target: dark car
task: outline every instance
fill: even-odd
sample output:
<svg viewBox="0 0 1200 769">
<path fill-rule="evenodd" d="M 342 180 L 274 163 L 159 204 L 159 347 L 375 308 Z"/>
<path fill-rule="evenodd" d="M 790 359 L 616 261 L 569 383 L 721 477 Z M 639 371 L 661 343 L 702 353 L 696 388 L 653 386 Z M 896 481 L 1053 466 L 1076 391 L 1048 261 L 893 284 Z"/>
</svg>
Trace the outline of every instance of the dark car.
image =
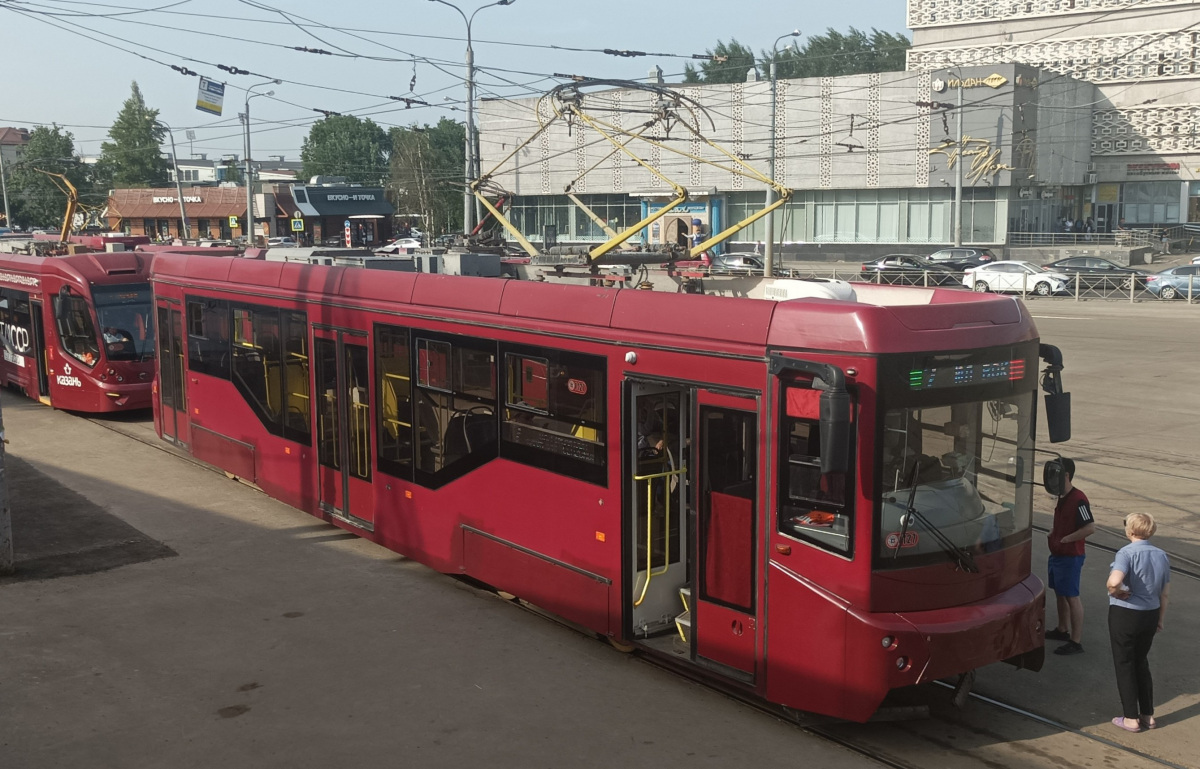
<svg viewBox="0 0 1200 769">
<path fill-rule="evenodd" d="M 1136 282 L 1136 287 L 1140 289 L 1146 286 L 1146 277 L 1149 272 L 1119 265 L 1104 259 L 1093 257 L 1069 257 L 1044 265 L 1049 269 L 1069 275 L 1073 282 L 1078 282 L 1081 289 L 1097 289 L 1102 290 L 1129 289 L 1132 282 Z"/>
<path fill-rule="evenodd" d="M 960 284 L 960 278 L 956 271 L 944 264 L 937 264 L 919 256 L 904 254 L 893 254 L 862 264 L 861 269 L 862 273 L 873 273 L 868 278 L 870 282 L 876 282 L 909 285 L 956 286 Z"/>
<path fill-rule="evenodd" d="M 959 271 L 989 263 L 997 260 L 996 256 L 988 249 L 971 247 L 953 247 L 937 251 L 927 257 L 930 261 Z"/>
<path fill-rule="evenodd" d="M 1145 289 L 1161 299 L 1168 300 L 1179 298 L 1200 298 L 1200 264 L 1189 264 L 1166 269 L 1159 273 L 1145 276 Z"/>
</svg>

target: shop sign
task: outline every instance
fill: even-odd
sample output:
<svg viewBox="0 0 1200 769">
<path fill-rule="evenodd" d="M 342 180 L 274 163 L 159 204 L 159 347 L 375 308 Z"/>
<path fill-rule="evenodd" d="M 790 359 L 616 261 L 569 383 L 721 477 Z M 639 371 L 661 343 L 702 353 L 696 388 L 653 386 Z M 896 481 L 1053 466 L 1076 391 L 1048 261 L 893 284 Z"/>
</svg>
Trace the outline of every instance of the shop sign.
<svg viewBox="0 0 1200 769">
<path fill-rule="evenodd" d="M 1126 169 L 1127 175 L 1132 176 L 1173 175 L 1178 173 L 1180 168 L 1180 163 L 1171 163 L 1161 162 L 1159 163 L 1131 163 L 1126 165 Z"/>
<path fill-rule="evenodd" d="M 1035 197 L 1033 188 L 1024 187 L 1026 188 L 1020 188 L 1018 194 L 1020 199 L 1032 199 Z"/>
<path fill-rule="evenodd" d="M 173 204 L 179 200 L 173 196 L 152 196 L 152 203 L 159 204 Z M 198 196 L 184 196 L 182 200 L 186 203 L 202 203 L 202 198 Z"/>
<path fill-rule="evenodd" d="M 936 147 L 928 151 L 928 155 L 944 154 L 947 158 L 947 169 L 952 170 L 960 158 L 970 158 L 971 164 L 970 169 L 964 173 L 969 183 L 976 184 L 987 177 L 993 177 L 1001 171 L 1013 171 L 1014 167 L 1000 162 L 1001 149 L 993 149 L 991 142 L 986 139 L 978 139 L 963 135 L 961 145 L 952 139 L 946 139 Z"/>
<path fill-rule="evenodd" d="M 934 80 L 932 84 L 933 90 L 939 93 L 943 92 L 949 88 L 954 89 L 961 88 L 966 89 L 982 87 L 997 89 L 1008 83 L 1007 77 L 994 73 L 986 77 L 962 78 L 952 78 L 945 80 L 939 78 Z"/>
<path fill-rule="evenodd" d="M 1097 203 L 1102 204 L 1119 203 L 1119 191 L 1120 185 L 1115 183 L 1102 183 L 1097 186 Z"/>
<path fill-rule="evenodd" d="M 1032 77 L 1021 75 L 1017 75 L 1015 79 L 1015 85 L 1018 86 L 1032 88 L 1037 88 L 1039 84 L 1039 81 L 1037 77 Z"/>
<path fill-rule="evenodd" d="M 358 193 L 356 194 L 330 194 L 325 197 L 327 201 L 343 202 L 356 201 L 375 201 L 377 196 L 373 193 Z"/>
</svg>

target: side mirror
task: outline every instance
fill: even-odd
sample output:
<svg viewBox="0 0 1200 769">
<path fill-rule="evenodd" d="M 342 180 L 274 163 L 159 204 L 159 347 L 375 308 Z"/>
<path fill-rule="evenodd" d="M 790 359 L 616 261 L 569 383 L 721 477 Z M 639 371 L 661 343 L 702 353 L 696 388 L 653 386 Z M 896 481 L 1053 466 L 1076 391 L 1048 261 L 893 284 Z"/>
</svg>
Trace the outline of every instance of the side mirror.
<svg viewBox="0 0 1200 769">
<path fill-rule="evenodd" d="M 825 390 L 820 396 L 819 402 L 821 453 L 821 474 L 846 473 L 849 465 L 850 398 L 847 392 L 843 390 Z"/>
<path fill-rule="evenodd" d="M 1065 490 L 1066 472 L 1060 460 L 1056 459 L 1045 463 L 1043 470 L 1043 484 L 1048 493 L 1056 497 L 1061 497 Z"/>
</svg>

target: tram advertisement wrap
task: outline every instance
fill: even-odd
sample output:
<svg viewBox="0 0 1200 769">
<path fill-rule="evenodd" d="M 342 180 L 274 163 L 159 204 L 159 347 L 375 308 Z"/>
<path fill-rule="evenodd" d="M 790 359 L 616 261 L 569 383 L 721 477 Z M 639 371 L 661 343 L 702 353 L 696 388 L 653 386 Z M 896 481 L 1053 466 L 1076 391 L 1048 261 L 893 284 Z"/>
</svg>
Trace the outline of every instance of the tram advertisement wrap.
<svg viewBox="0 0 1200 769">
<path fill-rule="evenodd" d="M 0 338 L 3 344 L 3 359 L 7 362 L 20 367 L 25 367 L 25 355 L 31 351 L 30 330 L 23 326 L 0 320 Z"/>
</svg>

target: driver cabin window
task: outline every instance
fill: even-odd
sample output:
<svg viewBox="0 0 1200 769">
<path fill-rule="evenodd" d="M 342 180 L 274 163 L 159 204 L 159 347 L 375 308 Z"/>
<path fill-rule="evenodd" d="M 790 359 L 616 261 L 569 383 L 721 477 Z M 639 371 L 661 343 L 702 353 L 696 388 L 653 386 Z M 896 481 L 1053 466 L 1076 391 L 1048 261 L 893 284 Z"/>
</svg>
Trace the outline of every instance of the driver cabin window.
<svg viewBox="0 0 1200 769">
<path fill-rule="evenodd" d="M 71 356 L 90 367 L 94 366 L 99 360 L 100 352 L 96 329 L 88 302 L 84 297 L 71 293 L 54 297 L 55 312 L 59 336 L 64 350 Z"/>
<path fill-rule="evenodd" d="M 821 469 L 821 446 L 819 416 L 820 391 L 804 386 L 788 386 L 784 391 L 783 423 L 781 427 L 781 486 L 778 528 L 780 533 L 810 542 L 821 548 L 848 555 L 852 551 L 853 509 L 849 473 L 822 474 Z"/>
</svg>

